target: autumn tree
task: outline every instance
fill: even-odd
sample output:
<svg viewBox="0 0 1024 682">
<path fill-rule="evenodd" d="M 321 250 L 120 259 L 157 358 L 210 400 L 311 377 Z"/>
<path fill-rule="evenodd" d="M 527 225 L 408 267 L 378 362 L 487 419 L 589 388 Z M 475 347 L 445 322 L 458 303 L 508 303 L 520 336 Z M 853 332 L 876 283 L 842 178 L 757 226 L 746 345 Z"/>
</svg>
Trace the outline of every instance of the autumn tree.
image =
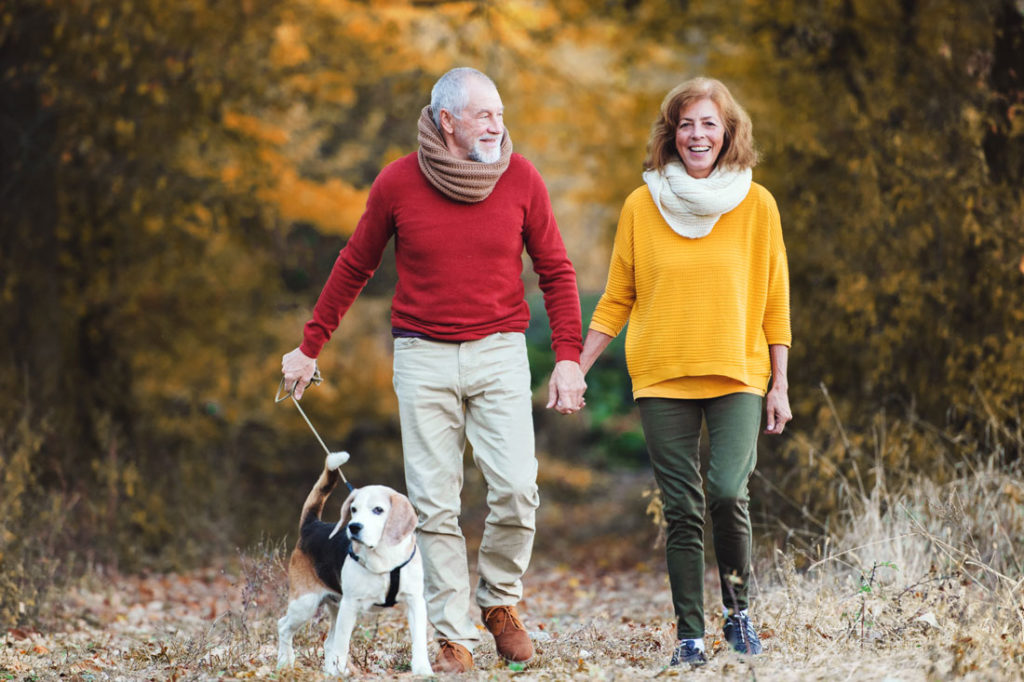
<svg viewBox="0 0 1024 682">
<path fill-rule="evenodd" d="M 139 563 L 183 529 L 210 522 L 190 507 L 192 496 L 205 498 L 203 513 L 227 502 L 214 493 L 238 480 L 240 429 L 225 428 L 225 414 L 244 381 L 238 359 L 268 352 L 267 334 L 251 323 L 252 301 L 271 296 L 278 284 L 261 274 L 271 269 L 271 246 L 258 202 L 194 168 L 194 150 L 212 157 L 236 146 L 229 128 L 222 124 L 224 102 L 260 96 L 254 74 L 246 76 L 256 44 L 252 34 L 277 24 L 269 8 L 210 12 L 203 3 L 13 2 L 0 9 L 0 97 L 5 134 L 0 145 L 0 173 L 4 205 L 0 238 L 0 323 L 4 336 L 0 391 L 0 458 L 6 474 L 0 499 L 0 550 L 7 590 L 38 561 L 63 554 L 56 549 L 73 537 L 73 550 L 101 557 Z M 180 557 L 197 550 L 180 541 Z"/>
<path fill-rule="evenodd" d="M 49 550 L 72 536 L 77 548 L 137 565 L 161 554 L 187 560 L 212 547 L 290 528 L 289 504 L 260 497 L 270 487 L 301 498 L 319 448 L 289 405 L 273 405 L 281 354 L 293 347 L 331 265 L 359 218 L 368 188 L 382 165 L 416 148 L 416 120 L 437 77 L 453 66 L 471 64 L 491 74 L 501 90 L 513 144 L 536 164 L 546 180 L 584 295 L 586 318 L 603 285 L 619 206 L 640 180 L 646 137 L 663 94 L 688 76 L 709 75 L 724 79 L 751 112 L 764 157 L 754 174 L 780 201 L 793 281 L 793 437 L 769 446 L 760 469 L 797 503 L 827 507 L 822 480 L 855 474 L 880 413 L 959 432 L 974 442 L 1018 425 L 1024 362 L 1022 282 L 1024 153 L 1024 32 L 1019 6 L 1009 0 L 798 3 L 657 0 L 364 3 L 353 0 L 244 1 L 226 6 L 199 2 L 14 0 L 0 7 L 0 222 L 0 425 L 0 556 L 8 589 L 33 556 L 14 530 L 29 522 L 48 526 Z M 400 483 L 401 459 L 391 382 L 388 306 L 394 280 L 393 259 L 387 257 L 320 360 L 327 381 L 303 403 L 329 443 L 375 454 L 359 463 L 364 478 Z M 575 452 L 580 463 L 609 462 L 597 452 L 641 452 L 622 356 L 610 351 L 591 375 L 590 420 L 584 433 L 538 421 L 552 452 Z M 537 379 L 550 369 L 540 305 L 530 338 Z M 934 448 L 923 440 L 907 461 L 925 467 Z M 833 433 L 836 416 L 850 425 L 846 441 Z M 838 414 L 832 415 L 819 386 L 827 387 Z"/>
</svg>

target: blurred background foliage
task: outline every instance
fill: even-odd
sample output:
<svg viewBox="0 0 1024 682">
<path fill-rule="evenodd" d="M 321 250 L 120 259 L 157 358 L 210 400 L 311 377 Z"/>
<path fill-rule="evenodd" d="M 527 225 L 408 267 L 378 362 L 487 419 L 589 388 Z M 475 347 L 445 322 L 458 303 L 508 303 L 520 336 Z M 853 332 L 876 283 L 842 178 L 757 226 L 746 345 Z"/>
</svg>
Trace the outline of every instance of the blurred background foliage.
<svg viewBox="0 0 1024 682">
<path fill-rule="evenodd" d="M 754 502 L 763 530 L 798 532 L 828 523 L 841 487 L 870 485 L 872 470 L 931 472 L 938 482 L 982 458 L 1008 462 L 1021 458 L 1024 345 L 1024 7 L 1018 0 L 833 0 L 817 3 L 742 0 L 468 1 L 243 0 L 212 4 L 195 0 L 9 0 L 0 6 L 0 564 L 1 620 L 30 618 L 35 600 L 27 578 L 86 562 L 114 562 L 126 568 L 186 566 L 260 537 L 291 534 L 297 508 L 321 463 L 319 447 L 293 408 L 273 403 L 281 354 L 294 347 L 339 248 L 356 225 L 369 186 L 382 165 L 416 148 L 415 122 L 437 77 L 452 66 L 472 65 L 492 75 L 502 92 L 512 142 L 543 172 L 579 279 L 586 323 L 603 286 L 619 206 L 639 178 L 647 133 L 664 93 L 685 78 L 705 74 L 724 79 L 752 115 L 763 159 L 754 174 L 780 204 L 791 267 L 794 338 L 790 378 L 795 420 L 784 438 L 763 442 Z M 387 312 L 395 275 L 388 256 L 320 359 L 326 381 L 302 403 L 330 446 L 353 452 L 348 478 L 403 486 Z M 542 494 L 569 505 L 591 499 L 600 482 L 644 472 L 645 457 L 619 340 L 590 372 L 587 413 L 569 420 L 543 412 L 551 360 L 541 302 L 531 293 L 530 351 L 534 368 Z M 589 512 L 551 506 L 581 534 Z M 527 260 L 525 280 L 537 291 Z"/>
</svg>

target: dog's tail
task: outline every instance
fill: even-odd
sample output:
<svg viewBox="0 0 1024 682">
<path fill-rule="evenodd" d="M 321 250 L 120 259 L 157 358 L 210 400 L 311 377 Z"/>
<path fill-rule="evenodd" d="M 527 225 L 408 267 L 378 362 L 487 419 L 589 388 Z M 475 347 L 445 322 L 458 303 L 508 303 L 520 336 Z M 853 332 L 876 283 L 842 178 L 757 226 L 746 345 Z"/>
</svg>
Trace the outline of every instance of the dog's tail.
<svg viewBox="0 0 1024 682">
<path fill-rule="evenodd" d="M 330 452 L 326 457 L 324 469 L 316 483 L 310 492 L 304 504 L 300 518 L 300 531 L 308 521 L 320 519 L 327 499 L 341 478 L 339 468 L 349 460 L 350 456 L 346 451 Z"/>
</svg>

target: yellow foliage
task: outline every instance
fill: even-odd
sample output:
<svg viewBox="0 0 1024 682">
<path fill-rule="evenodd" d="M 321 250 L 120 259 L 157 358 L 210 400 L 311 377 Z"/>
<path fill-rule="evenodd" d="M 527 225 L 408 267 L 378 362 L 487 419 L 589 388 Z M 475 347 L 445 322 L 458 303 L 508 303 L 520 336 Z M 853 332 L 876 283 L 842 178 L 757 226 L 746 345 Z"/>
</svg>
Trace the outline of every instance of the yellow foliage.
<svg viewBox="0 0 1024 682">
<path fill-rule="evenodd" d="M 528 31 L 540 31 L 558 28 L 561 21 L 561 17 L 555 8 L 550 3 L 531 0 L 516 0 L 500 4 L 501 11 L 511 22 L 516 24 Z"/>
<path fill-rule="evenodd" d="M 290 222 L 303 221 L 314 223 L 326 233 L 348 235 L 353 232 L 365 206 L 368 190 L 357 189 L 336 178 L 331 178 L 322 184 L 302 178 L 292 167 L 286 167 L 281 170 L 277 185 L 260 192 L 260 198 L 277 207 L 283 219 Z"/>
<path fill-rule="evenodd" d="M 229 187 L 235 187 L 237 182 L 242 176 L 242 166 L 236 161 L 231 161 L 226 163 L 221 169 L 221 173 L 220 177 L 222 182 Z"/>
<path fill-rule="evenodd" d="M 265 143 L 277 145 L 284 145 L 288 143 L 289 137 L 287 130 L 281 128 L 268 123 L 254 116 L 240 113 L 235 111 L 227 110 L 222 113 L 225 128 L 236 130 L 257 140 Z"/>
<path fill-rule="evenodd" d="M 9 154 L 2 171 L 14 184 L 0 263 L 0 300 L 15 343 L 5 393 L 21 396 L 21 362 L 45 385 L 47 372 L 64 372 L 75 391 L 55 380 L 37 394 L 65 419 L 32 461 L 52 481 L 67 474 L 70 462 L 98 462 L 74 485 L 94 522 L 119 503 L 112 543 L 140 527 L 149 541 L 158 540 L 175 505 L 198 485 L 216 491 L 216 466 L 247 448 L 263 449 L 245 463 L 266 473 L 287 471 L 286 444 L 306 425 L 272 401 L 282 353 L 295 346 L 325 269 L 357 222 L 378 168 L 415 148 L 415 122 L 434 79 L 453 65 L 477 66 L 499 83 L 514 144 L 541 170 L 584 293 L 602 289 L 618 207 L 640 178 L 646 134 L 664 92 L 699 71 L 725 79 L 750 111 L 766 158 L 754 173 L 776 195 L 783 217 L 794 285 L 793 401 L 797 417 L 817 438 L 792 437 L 791 470 L 775 465 L 780 484 L 808 509 L 834 509 L 836 486 L 823 491 L 821 481 L 860 480 L 872 445 L 863 428 L 832 436 L 833 413 L 817 418 L 808 384 L 825 381 L 844 397 L 843 414 L 883 400 L 962 405 L 972 380 L 996 387 L 1007 411 L 1021 393 L 1022 341 L 1019 150 L 1024 104 L 995 86 L 1001 64 L 988 11 L 947 0 L 927 8 L 854 0 L 844 3 L 689 2 L 686 13 L 670 0 L 607 3 L 537 0 L 442 2 L 323 0 L 164 3 L 153 0 L 75 3 L 17 1 L 0 13 L 19 57 L 3 72 L 4 85 L 29 105 L 11 108 L 12 124 L 52 167 Z M 386 280 L 353 306 L 320 360 L 327 380 L 306 403 L 316 422 L 340 438 L 358 429 L 395 439 Z M 24 513 L 28 463 L 3 451 L 0 512 Z M 545 460 L 540 476 L 575 491 L 592 486 L 592 469 Z M 123 434 L 134 464 L 105 458 Z M 904 460 L 897 448 L 879 448 L 879 459 Z M 12 534 L 0 513 L 0 552 Z M 153 491 L 154 473 L 168 478 L 168 490 Z M 99 482 L 106 494 L 97 502 L 87 494 Z M 929 444 L 916 435 L 911 450 L 925 452 Z M 29 168 L 45 168 L 42 184 Z"/>
<path fill-rule="evenodd" d="M 391 144 L 385 151 L 383 155 L 382 163 L 386 165 L 396 160 L 407 153 L 408 151 Z"/>
<path fill-rule="evenodd" d="M 350 106 L 354 104 L 356 99 L 356 93 L 348 78 L 342 74 L 330 71 L 320 71 L 309 74 L 305 73 L 295 74 L 288 79 L 288 84 L 298 92 L 313 96 L 322 102 L 344 106 Z"/>
<path fill-rule="evenodd" d="M 270 53 L 272 63 L 277 66 L 292 67 L 307 61 L 311 55 L 308 47 L 303 41 L 301 27 L 294 23 L 284 23 L 275 28 L 274 35 L 275 41 Z"/>
</svg>

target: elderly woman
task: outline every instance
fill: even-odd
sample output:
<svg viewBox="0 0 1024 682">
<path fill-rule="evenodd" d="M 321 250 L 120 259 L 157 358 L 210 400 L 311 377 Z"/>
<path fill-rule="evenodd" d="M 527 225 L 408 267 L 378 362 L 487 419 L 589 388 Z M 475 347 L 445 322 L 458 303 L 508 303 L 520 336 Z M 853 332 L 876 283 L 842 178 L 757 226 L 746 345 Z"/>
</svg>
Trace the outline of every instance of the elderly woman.
<svg viewBox="0 0 1024 682">
<path fill-rule="evenodd" d="M 622 207 L 605 290 L 593 316 L 580 362 L 585 372 L 628 321 L 626 357 L 651 462 L 663 499 L 667 530 L 667 562 L 679 641 L 670 664 L 705 664 L 703 591 L 704 575 L 703 533 L 705 502 L 698 451 L 702 420 L 707 422 L 710 450 L 707 490 L 724 612 L 724 638 L 738 653 L 759 654 L 762 646 L 747 613 L 751 547 L 747 481 L 754 470 L 762 403 L 767 407 L 766 433 L 780 434 L 791 417 L 786 378 L 790 328 L 788 269 L 778 210 L 771 193 L 751 179 L 757 159 L 749 117 L 720 81 L 699 77 L 679 85 L 666 96 L 650 136 L 643 185 L 630 194 Z"/>
</svg>

